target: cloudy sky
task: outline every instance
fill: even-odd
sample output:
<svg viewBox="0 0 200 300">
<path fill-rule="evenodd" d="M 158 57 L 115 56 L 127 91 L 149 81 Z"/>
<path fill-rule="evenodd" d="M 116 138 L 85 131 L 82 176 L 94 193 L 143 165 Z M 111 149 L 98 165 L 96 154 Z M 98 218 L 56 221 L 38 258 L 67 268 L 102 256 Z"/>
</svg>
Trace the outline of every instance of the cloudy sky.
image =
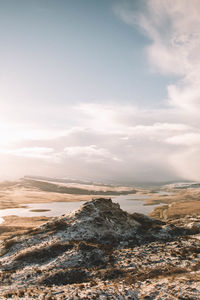
<svg viewBox="0 0 200 300">
<path fill-rule="evenodd" d="M 0 0 L 0 161 L 0 179 L 16 178 L 27 174 L 56 177 L 68 177 L 101 180 L 113 180 L 125 182 L 185 180 L 200 180 L 200 0 L 194 0 L 83 0 Z"/>
</svg>

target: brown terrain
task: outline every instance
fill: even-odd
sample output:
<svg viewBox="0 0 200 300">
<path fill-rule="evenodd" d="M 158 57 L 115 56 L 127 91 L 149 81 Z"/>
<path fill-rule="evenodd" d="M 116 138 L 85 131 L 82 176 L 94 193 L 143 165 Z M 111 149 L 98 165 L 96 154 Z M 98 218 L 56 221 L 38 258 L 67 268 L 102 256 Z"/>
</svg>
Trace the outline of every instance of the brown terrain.
<svg viewBox="0 0 200 300">
<path fill-rule="evenodd" d="M 200 190 L 198 186 L 178 188 L 173 186 L 166 186 L 159 188 L 138 188 L 75 183 L 62 183 L 28 179 L 24 179 L 14 182 L 5 182 L 0 184 L 0 209 L 27 207 L 31 203 L 65 202 L 82 200 L 86 202 L 80 209 L 71 214 L 58 217 L 29 217 L 5 216 L 0 226 L 0 299 L 76 299 L 131 299 L 138 300 L 142 299 L 163 300 L 188 299 L 196 300 L 200 298 Z M 119 206 L 108 199 L 120 194 L 125 195 L 129 194 L 144 195 L 144 205 L 162 204 L 155 208 L 150 217 L 136 213 L 129 214 L 121 210 Z M 97 197 L 101 199 L 90 200 Z M 41 212 L 49 210 L 44 208 Z"/>
<path fill-rule="evenodd" d="M 52 182 L 29 179 L 22 179 L 15 182 L 6 182 L 0 183 L 0 209 L 15 208 L 26 207 L 27 204 L 32 203 L 66 202 L 88 201 L 95 197 L 107 196 L 111 197 L 116 195 L 125 194 L 131 194 L 146 195 L 145 205 L 163 204 L 163 205 L 155 208 L 151 216 L 158 219 L 172 219 L 178 217 L 183 217 L 187 215 L 192 215 L 196 213 L 200 213 L 200 188 L 192 188 L 176 189 L 172 187 L 167 187 L 159 193 L 160 189 L 123 187 L 124 186 L 93 185 L 77 183 L 64 183 Z M 22 233 L 43 223 L 50 218 L 44 217 L 28 217 L 6 216 L 3 223 L 0 226 L 0 239 L 4 239 L 12 234 Z"/>
<path fill-rule="evenodd" d="M 116 299 L 125 300 L 129 299 L 140 300 L 173 300 L 177 299 L 200 300 L 200 214 L 163 221 L 138 213 L 127 213 L 120 208 L 119 204 L 113 203 L 111 199 L 99 198 L 85 203 L 77 210 L 72 213 L 53 218 L 44 224 L 23 234 L 13 235 L 0 244 L 0 299 L 47 299 L 60 300 L 69 299 L 73 300 L 86 299 Z"/>
<path fill-rule="evenodd" d="M 27 207 L 27 204 L 32 203 L 68 202 L 88 201 L 95 197 L 106 196 L 114 196 L 122 194 L 132 194 L 136 193 L 136 190 L 130 187 L 121 187 L 102 185 L 89 185 L 78 183 L 70 183 L 68 184 L 29 179 L 22 179 L 15 182 L 4 182 L 0 183 L 0 209 L 19 208 Z M 42 217 L 28 217 L 6 216 L 3 223 L 0 224 L 0 239 L 4 239 L 13 234 L 20 234 L 25 232 L 30 229 L 40 225 L 52 218 Z"/>
<path fill-rule="evenodd" d="M 169 191 L 173 193 L 172 194 L 167 196 L 153 197 L 154 198 L 153 202 L 155 203 L 159 203 L 160 202 L 164 204 L 162 207 L 156 208 L 152 214 L 151 215 L 156 218 L 165 219 L 172 219 L 178 217 L 183 217 L 187 215 L 192 215 L 198 213 L 200 213 L 200 188 L 186 188 L 188 189 L 175 190 L 171 190 Z M 150 203 L 150 201 L 147 202 Z"/>
</svg>

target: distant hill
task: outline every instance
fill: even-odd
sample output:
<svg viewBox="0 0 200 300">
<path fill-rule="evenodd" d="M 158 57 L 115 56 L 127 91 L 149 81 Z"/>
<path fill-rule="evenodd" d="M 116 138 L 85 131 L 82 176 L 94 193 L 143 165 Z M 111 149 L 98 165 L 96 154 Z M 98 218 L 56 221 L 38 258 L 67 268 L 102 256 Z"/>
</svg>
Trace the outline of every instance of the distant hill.
<svg viewBox="0 0 200 300">
<path fill-rule="evenodd" d="M 22 178 L 26 179 L 30 179 L 44 181 L 54 182 L 63 183 L 78 183 L 88 185 L 98 185 L 102 186 L 103 185 L 107 186 L 107 184 L 101 183 L 97 183 L 92 181 L 86 180 L 82 180 L 66 178 L 56 178 L 41 176 L 35 176 L 27 175 Z"/>
<path fill-rule="evenodd" d="M 41 191 L 47 192 L 64 193 L 68 194 L 85 195 L 125 195 L 137 193 L 135 189 L 122 190 L 118 191 L 111 187 L 110 190 L 103 190 L 104 186 L 102 186 L 102 190 L 99 190 L 75 187 L 71 186 L 60 185 L 55 183 L 43 181 L 38 179 L 38 180 L 29 179 L 25 178 L 26 179 L 21 180 L 21 185 L 22 183 L 25 187 L 29 187 L 36 188 Z"/>
</svg>

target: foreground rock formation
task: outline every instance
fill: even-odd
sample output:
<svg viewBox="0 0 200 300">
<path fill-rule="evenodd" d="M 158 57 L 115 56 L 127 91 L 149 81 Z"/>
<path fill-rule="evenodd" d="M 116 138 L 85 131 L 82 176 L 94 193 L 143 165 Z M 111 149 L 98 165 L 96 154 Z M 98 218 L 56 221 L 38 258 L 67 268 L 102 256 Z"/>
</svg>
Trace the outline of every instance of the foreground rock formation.
<svg viewBox="0 0 200 300">
<path fill-rule="evenodd" d="M 138 213 L 129 214 L 120 209 L 119 205 L 114 203 L 109 199 L 99 198 L 86 203 L 78 210 L 68 215 L 57 217 L 24 235 L 14 237 L 4 242 L 1 246 L 0 269 L 1 282 L 0 293 L 0 299 L 11 297 L 19 299 L 113 299 L 200 299 L 200 216 L 185 217 L 184 219 L 172 220 L 167 224 L 163 222 Z"/>
</svg>

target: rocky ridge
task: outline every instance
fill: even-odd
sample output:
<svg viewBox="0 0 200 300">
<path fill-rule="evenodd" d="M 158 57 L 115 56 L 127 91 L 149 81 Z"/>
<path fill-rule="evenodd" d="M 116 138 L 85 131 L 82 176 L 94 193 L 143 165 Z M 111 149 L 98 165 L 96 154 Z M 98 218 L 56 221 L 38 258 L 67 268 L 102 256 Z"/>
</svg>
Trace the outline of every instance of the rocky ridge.
<svg viewBox="0 0 200 300">
<path fill-rule="evenodd" d="M 172 220 L 166 223 L 138 213 L 130 214 L 120 209 L 119 204 L 115 204 L 109 199 L 99 198 L 86 203 L 78 210 L 68 215 L 57 217 L 24 235 L 11 238 L 1 245 L 0 269 L 1 283 L 0 292 L 1 300 L 11 295 L 16 299 L 21 298 L 30 299 L 65 299 L 200 299 L 199 283 L 200 279 L 200 216 L 190 216 L 177 220 Z"/>
</svg>

